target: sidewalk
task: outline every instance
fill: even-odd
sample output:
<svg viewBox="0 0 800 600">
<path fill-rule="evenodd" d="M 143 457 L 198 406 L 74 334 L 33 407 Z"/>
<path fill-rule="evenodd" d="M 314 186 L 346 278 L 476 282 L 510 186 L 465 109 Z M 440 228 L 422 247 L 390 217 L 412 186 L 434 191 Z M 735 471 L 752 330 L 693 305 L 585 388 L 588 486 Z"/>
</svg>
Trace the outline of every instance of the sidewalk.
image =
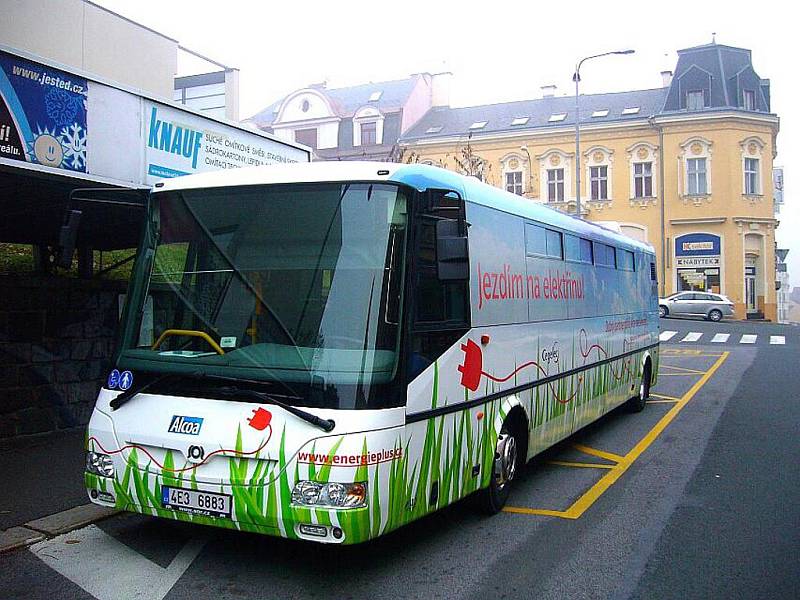
<svg viewBox="0 0 800 600">
<path fill-rule="evenodd" d="M 13 441 L 4 440 L 0 446 L 0 474 L 4 483 L 0 488 L 0 531 L 75 507 L 89 502 L 83 483 L 84 459 L 83 446 L 85 427 L 51 434 L 45 436 Z"/>
</svg>

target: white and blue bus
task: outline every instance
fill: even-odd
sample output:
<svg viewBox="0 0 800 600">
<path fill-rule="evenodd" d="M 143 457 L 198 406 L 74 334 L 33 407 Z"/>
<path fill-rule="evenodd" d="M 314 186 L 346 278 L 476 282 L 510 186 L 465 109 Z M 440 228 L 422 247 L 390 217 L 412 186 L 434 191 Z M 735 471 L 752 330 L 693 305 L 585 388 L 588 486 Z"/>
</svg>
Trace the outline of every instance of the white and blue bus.
<svg viewBox="0 0 800 600">
<path fill-rule="evenodd" d="M 85 483 L 92 502 L 139 513 L 285 537 L 332 543 L 357 543 L 369 540 L 471 494 L 491 513 L 502 509 L 519 468 L 530 458 L 622 404 L 641 411 L 658 373 L 658 313 L 654 255 L 650 246 L 452 172 L 422 165 L 340 162 L 265 167 L 193 175 L 157 183 L 148 197 L 146 223 L 128 292 L 112 371 L 99 395 L 88 429 Z"/>
</svg>

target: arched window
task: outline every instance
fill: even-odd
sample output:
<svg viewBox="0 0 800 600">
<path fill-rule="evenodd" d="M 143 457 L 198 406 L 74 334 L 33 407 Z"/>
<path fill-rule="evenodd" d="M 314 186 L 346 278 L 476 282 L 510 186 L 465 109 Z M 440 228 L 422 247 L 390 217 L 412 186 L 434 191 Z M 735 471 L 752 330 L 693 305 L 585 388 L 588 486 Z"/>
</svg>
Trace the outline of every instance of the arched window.
<svg viewBox="0 0 800 600">
<path fill-rule="evenodd" d="M 383 140 L 383 133 L 384 117 L 376 107 L 372 106 L 364 106 L 357 110 L 353 117 L 353 146 L 369 146 L 382 144 Z"/>
<path fill-rule="evenodd" d="M 684 197 L 700 199 L 711 195 L 712 191 L 711 164 L 711 154 L 712 142 L 699 136 L 687 140 L 681 144 L 681 158 L 683 165 L 683 182 L 682 189 Z"/>
<path fill-rule="evenodd" d="M 563 203 L 572 198 L 571 180 L 572 176 L 572 163 L 573 155 L 566 153 L 559 149 L 552 149 L 538 156 L 540 175 L 540 201 L 551 203 Z"/>
<path fill-rule="evenodd" d="M 655 200 L 657 193 L 658 147 L 647 142 L 638 142 L 627 149 L 629 168 L 629 185 L 631 201 L 640 203 L 649 200 Z"/>
<path fill-rule="evenodd" d="M 763 152 L 765 145 L 763 141 L 757 137 L 748 137 L 740 142 L 742 162 L 742 191 L 743 195 L 755 201 L 764 194 L 763 189 Z"/>
<path fill-rule="evenodd" d="M 519 155 L 515 153 L 510 153 L 500 159 L 502 170 L 502 180 L 504 189 L 509 192 L 524 196 L 527 190 L 527 183 L 528 177 L 526 165 L 526 161 Z"/>
<path fill-rule="evenodd" d="M 590 201 L 605 202 L 613 199 L 612 188 L 612 173 L 613 151 L 606 147 L 602 146 L 593 146 L 586 150 L 584 154 L 585 170 L 585 197 Z"/>
</svg>

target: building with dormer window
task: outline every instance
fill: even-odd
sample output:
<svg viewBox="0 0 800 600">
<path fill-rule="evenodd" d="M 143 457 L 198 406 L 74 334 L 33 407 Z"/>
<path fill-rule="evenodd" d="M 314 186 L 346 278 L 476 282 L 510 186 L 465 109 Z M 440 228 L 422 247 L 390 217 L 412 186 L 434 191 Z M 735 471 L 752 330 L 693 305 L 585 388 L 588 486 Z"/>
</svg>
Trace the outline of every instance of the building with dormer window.
<svg viewBox="0 0 800 600">
<path fill-rule="evenodd" d="M 301 143 L 312 148 L 318 160 L 367 160 L 390 161 L 398 156 L 397 139 L 410 128 L 432 107 L 449 104 L 449 73 L 430 74 L 420 73 L 405 79 L 329 89 L 326 84 L 315 84 L 293 92 L 262 110 L 246 121 L 284 140 Z"/>
<path fill-rule="evenodd" d="M 750 50 L 715 43 L 679 50 L 674 72 L 664 71 L 661 88 L 580 96 L 582 217 L 608 224 L 626 234 L 652 244 L 657 253 L 659 290 L 662 295 L 685 290 L 710 291 L 725 294 L 735 303 L 735 317 L 777 319 L 775 251 L 776 206 L 772 174 L 780 119 L 770 109 L 770 83 L 755 71 Z M 545 86 L 539 99 L 458 108 L 436 105 L 400 138 L 404 159 L 424 162 L 463 172 L 464 152 L 469 152 L 469 165 L 480 164 L 483 181 L 569 213 L 575 213 L 575 102 L 573 94 L 557 95 L 554 86 Z"/>
</svg>

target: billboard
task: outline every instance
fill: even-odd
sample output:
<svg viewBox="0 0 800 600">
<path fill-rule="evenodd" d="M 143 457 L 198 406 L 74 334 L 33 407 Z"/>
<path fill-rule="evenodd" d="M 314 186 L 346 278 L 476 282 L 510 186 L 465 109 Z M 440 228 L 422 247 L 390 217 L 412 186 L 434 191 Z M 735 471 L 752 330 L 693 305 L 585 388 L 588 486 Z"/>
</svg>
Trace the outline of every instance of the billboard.
<svg viewBox="0 0 800 600">
<path fill-rule="evenodd" d="M 784 201 L 783 193 L 784 191 L 784 174 L 783 167 L 773 167 L 773 179 L 774 201 L 776 205 L 782 205 Z"/>
<path fill-rule="evenodd" d="M 308 162 L 308 153 L 302 150 L 184 111 L 159 103 L 144 101 L 145 140 L 145 174 L 147 183 L 151 184 L 160 179 L 207 171 L 293 162 Z"/>
<path fill-rule="evenodd" d="M 48 65 L 35 57 L 21 56 L 10 50 L 0 49 L 0 161 L 20 161 L 39 170 L 62 169 L 110 185 L 149 186 L 161 179 L 206 171 L 293 162 L 310 162 L 309 151 L 241 126 L 218 121 L 183 107 L 145 97 L 133 91 L 64 71 Z"/>
<path fill-rule="evenodd" d="M 4 52 L 0 50 L 0 157 L 85 173 L 87 150 L 87 104 L 88 82 L 84 78 Z"/>
</svg>

